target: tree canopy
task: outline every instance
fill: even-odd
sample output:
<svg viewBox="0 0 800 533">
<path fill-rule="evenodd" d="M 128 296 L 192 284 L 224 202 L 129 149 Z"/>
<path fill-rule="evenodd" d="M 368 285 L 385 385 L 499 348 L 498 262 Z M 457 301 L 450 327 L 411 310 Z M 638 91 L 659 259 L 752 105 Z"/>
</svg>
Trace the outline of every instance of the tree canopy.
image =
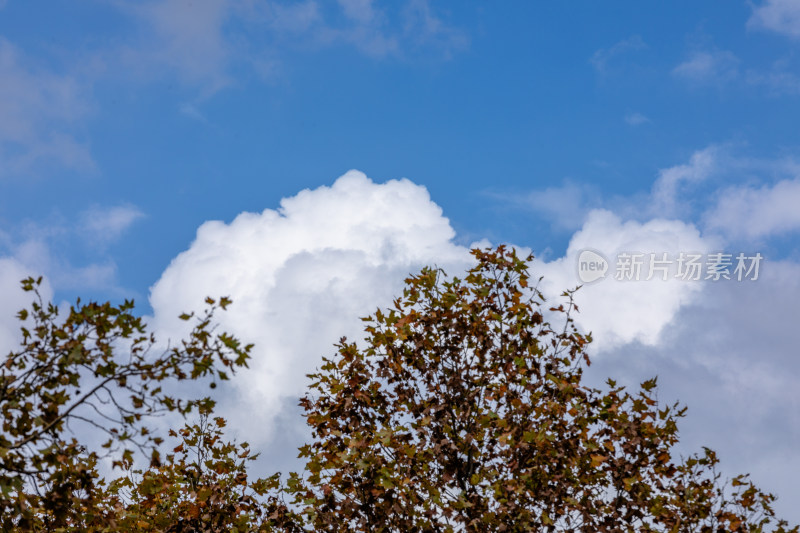
<svg viewBox="0 0 800 533">
<path fill-rule="evenodd" d="M 565 304 L 550 307 L 529 277 L 527 260 L 502 246 L 494 250 L 473 250 L 477 263 L 463 279 L 447 277 L 441 270 L 429 268 L 407 280 L 403 296 L 389 309 L 366 319 L 367 338 L 362 346 L 342 340 L 335 358 L 326 359 L 302 402 L 315 439 L 301 449 L 307 462 L 305 479 L 294 478 L 299 502 L 309 502 L 306 512 L 316 531 L 709 531 L 763 531 L 773 524 L 776 531 L 787 531 L 787 524 L 774 520 L 771 495 L 763 493 L 741 475 L 724 484 L 715 469 L 718 458 L 710 449 L 682 461 L 672 451 L 678 441 L 677 422 L 686 410 L 678 405 L 662 405 L 655 396 L 655 378 L 630 393 L 610 379 L 604 392 L 584 385 L 582 379 L 589 360 L 585 350 L 591 339 L 576 329 L 571 314 L 577 311 L 571 292 L 564 292 Z"/>
<path fill-rule="evenodd" d="M 57 308 L 37 302 L 19 317 L 29 322 L 21 351 L 10 353 L 0 373 L 0 408 L 4 417 L 0 441 L 0 510 L 3 530 L 126 531 L 434 531 L 516 531 L 799 532 L 776 518 L 772 507 L 775 497 L 758 489 L 745 475 L 726 480 L 716 469 L 718 458 L 710 448 L 687 458 L 677 457 L 678 423 L 686 409 L 677 403 L 665 405 L 657 399 L 655 378 L 630 391 L 610 379 L 602 390 L 585 385 L 590 337 L 575 328 L 573 292 L 563 293 L 563 303 L 548 303 L 527 270 L 533 257 L 519 258 L 512 248 L 472 250 L 477 263 L 460 279 L 430 267 L 407 279 L 404 293 L 388 308 L 365 318 L 365 338 L 355 343 L 341 338 L 335 353 L 310 377 L 308 392 L 299 400 L 313 436 L 299 451 L 306 463 L 304 472 L 253 480 L 247 470 L 256 455 L 247 444 L 226 441 L 224 420 L 214 415 L 211 400 L 171 398 L 160 383 L 211 376 L 225 380 L 228 372 L 245 365 L 251 348 L 213 328 L 213 312 L 231 302 L 214 299 L 187 339 L 156 355 L 149 353 L 157 346 L 127 302 L 121 306 L 90 304 L 72 308 L 66 320 L 57 320 Z M 167 409 L 193 418 L 162 440 L 150 423 L 150 416 Z M 72 422 L 83 422 L 104 431 L 109 438 L 98 451 L 68 432 Z M 104 480 L 96 467 L 103 451 L 111 456 L 118 475 Z M 146 454 L 150 465 L 137 469 L 132 465 L 135 447 Z M 35 291 L 35 281 L 27 280 L 26 289 Z M 159 453 L 169 441 L 171 453 Z"/>
<path fill-rule="evenodd" d="M 54 530 L 65 527 L 81 530 L 113 524 L 115 509 L 109 505 L 106 480 L 98 473 L 98 461 L 109 461 L 113 467 L 124 469 L 132 466 L 135 452 L 142 452 L 154 469 L 161 466 L 160 446 L 164 439 L 153 430 L 153 416 L 171 412 L 185 416 L 197 409 L 208 411 L 212 403 L 206 398 L 176 398 L 167 393 L 170 383 L 207 378 L 228 379 L 225 370 L 232 371 L 246 364 L 251 346 L 244 346 L 230 335 L 213 333 L 213 312 L 230 304 L 229 299 L 207 300 L 209 307 L 198 319 L 189 336 L 170 348 L 159 350 L 153 335 L 149 334 L 141 318 L 132 314 L 133 302 L 127 301 L 119 305 L 77 302 L 62 319 L 59 307 L 42 301 L 37 290 L 41 280 L 27 279 L 21 285 L 35 297 L 30 310 L 20 310 L 18 317 L 22 323 L 22 346 L 6 356 L 0 371 L 0 525 L 3 530 Z M 104 436 L 104 441 L 97 441 L 98 432 Z"/>
</svg>

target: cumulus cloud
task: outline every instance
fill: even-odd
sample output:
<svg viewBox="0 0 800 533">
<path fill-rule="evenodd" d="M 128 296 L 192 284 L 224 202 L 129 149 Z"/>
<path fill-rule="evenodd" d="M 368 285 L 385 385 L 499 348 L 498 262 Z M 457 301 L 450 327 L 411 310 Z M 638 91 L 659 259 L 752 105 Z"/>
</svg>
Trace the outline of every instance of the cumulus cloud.
<svg viewBox="0 0 800 533">
<path fill-rule="evenodd" d="M 669 325 L 680 308 L 696 300 L 704 284 L 676 279 L 675 265 L 671 265 L 666 282 L 660 272 L 655 272 L 651 280 L 646 261 L 640 275 L 640 281 L 616 280 L 615 259 L 619 253 L 655 254 L 660 260 L 666 252 L 668 258 L 676 258 L 680 252 L 706 253 L 712 246 L 693 225 L 674 220 L 654 219 L 646 222 L 624 221 L 610 211 L 596 210 L 589 214 L 583 226 L 571 239 L 565 256 L 548 263 L 537 263 L 536 272 L 544 276 L 544 291 L 552 297 L 564 290 L 581 284 L 577 274 L 579 253 L 585 249 L 599 250 L 610 264 L 606 278 L 581 287 L 575 297 L 581 311 L 575 319 L 585 330 L 593 332 L 595 340 L 593 348 L 596 352 L 603 352 L 634 342 L 649 345 L 658 344 L 663 329 Z"/>
<path fill-rule="evenodd" d="M 357 319 L 388 303 L 401 291 L 403 279 L 424 265 L 437 264 L 456 275 L 472 262 L 466 248 L 454 244 L 454 230 L 424 188 L 402 179 L 378 184 L 352 170 L 328 187 L 304 191 L 282 201 L 278 209 L 240 215 L 230 223 L 211 221 L 201 226 L 190 248 L 175 258 L 152 289 L 153 323 L 159 333 L 177 339 L 187 326 L 175 318 L 182 311 L 200 308 L 204 296 L 230 295 L 235 303 L 222 317 L 221 327 L 256 345 L 251 368 L 237 376 L 220 398 L 220 408 L 240 437 L 258 444 L 271 468 L 295 468 L 294 450 L 307 436 L 295 399 L 306 389 L 306 375 L 334 352 L 332 345 L 342 335 L 358 341 L 364 325 Z M 675 266 L 671 265 L 666 282 L 658 274 L 649 281 L 615 281 L 613 260 L 618 252 L 665 253 L 672 259 L 681 252 L 709 253 L 724 244 L 703 234 L 693 224 L 664 218 L 628 221 L 609 210 L 592 210 L 573 236 L 563 257 L 550 261 L 535 261 L 532 274 L 544 276 L 542 289 L 553 302 L 561 291 L 578 286 L 577 257 L 582 249 L 596 249 L 612 262 L 607 279 L 584 285 L 575 295 L 581 312 L 574 317 L 583 329 L 594 332 L 594 364 L 588 376 L 598 382 L 611 375 L 630 385 L 654 375 L 661 375 L 662 399 L 686 401 L 694 413 L 681 432 L 688 452 L 709 444 L 724 452 L 726 472 L 753 471 L 756 481 L 791 498 L 798 492 L 774 460 L 751 461 L 753 449 L 766 450 L 786 465 L 800 464 L 800 458 L 791 445 L 798 433 L 797 404 L 794 388 L 800 369 L 795 360 L 791 321 L 800 313 L 795 297 L 800 271 L 798 264 L 768 261 L 757 282 L 708 282 L 675 280 Z M 701 156 L 663 179 L 674 184 L 689 180 L 704 166 Z"/>
<path fill-rule="evenodd" d="M 278 210 L 241 214 L 229 224 L 214 221 L 203 224 L 190 248 L 176 257 L 152 289 L 150 299 L 157 329 L 175 338 L 185 326 L 175 318 L 182 310 L 199 309 L 205 296 L 229 295 L 235 303 L 222 318 L 222 327 L 257 345 L 250 371 L 237 378 L 238 396 L 247 405 L 259 405 L 258 413 L 231 414 L 234 424 L 255 428 L 263 434 L 248 436 L 252 441 L 269 437 L 271 424 L 285 398 L 300 396 L 308 382 L 304 376 L 315 368 L 342 334 L 358 340 L 362 325 L 358 318 L 389 304 L 402 287 L 403 278 L 430 263 L 461 271 L 468 261 L 467 249 L 453 243 L 454 231 L 425 188 L 402 179 L 376 185 L 360 172 L 350 171 L 329 187 L 305 191 L 283 200 Z M 252 423 L 256 416 L 261 427 Z"/>
<path fill-rule="evenodd" d="M 732 238 L 757 239 L 781 234 L 800 229 L 800 178 L 782 180 L 771 186 L 764 186 L 757 188 L 748 186 L 732 187 L 721 192 L 717 204 L 706 215 L 706 223 L 709 228 L 725 234 Z"/>
<path fill-rule="evenodd" d="M 793 0 L 767 0 L 755 8 L 748 22 L 748 27 L 759 28 L 779 33 L 794 38 L 800 38 L 800 4 Z"/>
<path fill-rule="evenodd" d="M 24 56 L 16 46 L 0 36 L 0 131 L 0 177 L 29 173 L 42 165 L 55 164 L 78 170 L 88 170 L 93 168 L 93 161 L 86 145 L 80 142 L 71 131 L 74 123 L 85 116 L 89 107 L 81 83 L 72 76 L 55 74 L 46 70 L 33 67 L 33 62 Z"/>
<path fill-rule="evenodd" d="M 359 172 L 351 171 L 331 185 L 282 200 L 280 209 L 241 214 L 229 224 L 213 221 L 202 225 L 192 246 L 175 259 L 152 288 L 150 300 L 158 330 L 174 338 L 180 335 L 186 325 L 175 318 L 184 310 L 199 309 L 205 296 L 230 295 L 235 303 L 223 318 L 222 327 L 257 345 L 252 368 L 237 380 L 239 401 L 258 406 L 265 434 L 284 399 L 301 394 L 307 383 L 304 376 L 332 351 L 331 345 L 342 335 L 359 339 L 362 324 L 356 319 L 387 303 L 401 290 L 403 278 L 425 265 L 436 264 L 457 275 L 471 262 L 466 248 L 454 244 L 452 227 L 424 188 L 405 180 L 376 184 Z M 702 285 L 676 281 L 620 282 L 610 279 L 585 287 L 579 292 L 580 324 L 595 332 L 598 349 L 608 349 L 630 342 L 653 344 L 681 306 L 694 300 Z M 549 263 L 536 263 L 536 272 L 546 275 L 545 293 L 556 298 L 562 290 L 576 286 L 577 252 L 590 246 L 611 256 L 618 251 L 662 252 L 705 251 L 710 247 L 693 226 L 676 221 L 624 222 L 608 211 L 592 211 L 581 230 L 574 235 L 566 256 Z"/>
<path fill-rule="evenodd" d="M 595 359 L 592 374 L 598 383 L 608 376 L 618 377 L 621 383 L 633 385 L 657 375 L 659 379 L 659 397 L 665 401 L 679 400 L 689 407 L 688 418 L 681 423 L 681 452 L 687 454 L 707 445 L 719 452 L 725 477 L 748 471 L 759 486 L 781 496 L 775 507 L 780 517 L 800 521 L 795 503 L 800 496 L 793 474 L 800 465 L 800 455 L 795 444 L 800 436 L 800 401 L 796 392 L 800 373 L 800 360 L 796 357 L 795 322 L 800 313 L 800 266 L 795 262 L 769 260 L 763 266 L 758 281 L 711 283 L 689 304 L 680 309 L 657 345 L 624 345 Z"/>
</svg>

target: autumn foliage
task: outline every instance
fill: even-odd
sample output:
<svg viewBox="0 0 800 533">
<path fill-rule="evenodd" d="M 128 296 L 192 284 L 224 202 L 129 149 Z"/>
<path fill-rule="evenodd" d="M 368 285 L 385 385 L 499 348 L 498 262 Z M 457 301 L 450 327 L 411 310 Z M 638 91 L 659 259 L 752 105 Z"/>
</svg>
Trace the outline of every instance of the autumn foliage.
<svg viewBox="0 0 800 533">
<path fill-rule="evenodd" d="M 211 313 L 203 316 L 188 340 L 155 358 L 146 356 L 153 342 L 127 307 L 99 306 L 73 309 L 65 322 L 57 322 L 55 308 L 34 304 L 34 329 L 27 332 L 22 351 L 10 354 L 0 376 L 0 408 L 4 417 L 0 441 L 0 506 L 3 530 L 126 531 L 299 531 L 449 532 L 471 531 L 634 532 L 798 532 L 773 516 L 773 496 L 760 491 L 744 475 L 726 481 L 716 470 L 717 456 L 709 449 L 688 458 L 677 457 L 678 423 L 686 408 L 657 401 L 655 378 L 630 392 L 610 379 L 602 390 L 587 386 L 582 378 L 590 363 L 586 351 L 591 338 L 576 329 L 572 316 L 577 310 L 570 291 L 555 305 L 546 301 L 527 271 L 530 260 L 504 247 L 473 251 L 477 264 L 460 279 L 431 267 L 408 279 L 402 296 L 391 307 L 365 319 L 365 338 L 357 344 L 342 338 L 333 357 L 324 359 L 301 402 L 313 438 L 299 450 L 306 463 L 305 472 L 252 480 L 246 469 L 255 456 L 247 445 L 228 442 L 210 401 L 183 402 L 163 394 L 159 382 L 217 376 L 246 363 L 249 348 L 230 336 L 213 332 Z M 79 415 L 107 429 L 106 451 L 116 458 L 118 476 L 105 480 L 96 472 L 100 453 L 67 435 L 70 419 Z M 195 421 L 169 435 L 170 453 L 159 453 L 163 441 L 148 430 L 148 417 L 166 408 L 187 415 L 196 407 Z M 93 417 L 88 409 L 99 393 L 128 399 L 111 403 L 112 420 Z M 134 469 L 131 453 L 138 446 L 149 455 L 149 467 Z M 117 360 L 117 339 L 129 339 L 128 351 Z"/>
<path fill-rule="evenodd" d="M 551 308 L 529 278 L 526 262 L 502 246 L 495 250 L 473 251 L 478 263 L 463 279 L 448 279 L 441 270 L 427 269 L 408 279 L 404 293 L 390 310 L 368 317 L 364 347 L 341 340 L 337 356 L 326 360 L 302 402 L 315 439 L 300 451 L 308 460 L 305 480 L 295 479 L 299 501 L 310 502 L 305 511 L 316 531 L 762 531 L 774 523 L 777 531 L 786 531 L 786 524 L 774 521 L 770 495 L 760 492 L 742 475 L 726 486 L 714 469 L 718 461 L 711 449 L 681 462 L 671 452 L 678 440 L 677 421 L 685 411 L 677 405 L 660 405 L 655 396 L 655 378 L 631 393 L 610 380 L 606 392 L 584 386 L 582 376 L 589 363 L 585 350 L 590 338 L 577 331 L 570 315 L 577 310 L 568 291 L 563 305 Z"/>
</svg>

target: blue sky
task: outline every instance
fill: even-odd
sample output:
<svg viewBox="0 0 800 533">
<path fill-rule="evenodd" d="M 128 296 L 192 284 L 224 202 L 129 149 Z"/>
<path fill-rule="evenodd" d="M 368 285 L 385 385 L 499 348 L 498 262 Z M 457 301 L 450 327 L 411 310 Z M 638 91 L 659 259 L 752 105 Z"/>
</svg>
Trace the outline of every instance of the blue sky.
<svg viewBox="0 0 800 533">
<path fill-rule="evenodd" d="M 731 468 L 754 471 L 757 480 L 789 501 L 800 497 L 786 470 L 800 468 L 797 382 L 800 374 L 792 332 L 800 309 L 793 296 L 800 290 L 800 137 L 800 3 L 795 0 L 658 2 L 457 2 L 414 0 L 381 3 L 364 0 L 277 2 L 264 0 L 30 1 L 0 0 L 0 285 L 8 296 L 0 320 L 0 340 L 14 337 L 11 316 L 21 300 L 14 287 L 23 272 L 45 274 L 55 300 L 133 298 L 165 333 L 176 333 L 167 317 L 196 305 L 201 295 L 227 291 L 242 304 L 237 333 L 263 341 L 265 352 L 250 380 L 294 384 L 266 395 L 263 427 L 296 426 L 285 403 L 302 389 L 303 374 L 342 332 L 356 333 L 357 315 L 389 299 L 407 273 L 428 262 L 462 268 L 471 243 L 509 243 L 535 251 L 553 288 L 576 285 L 575 260 L 582 246 L 612 254 L 632 247 L 643 252 L 718 251 L 763 253 L 763 278 L 753 283 L 660 285 L 604 282 L 586 290 L 585 327 L 597 333 L 600 370 L 636 379 L 659 373 L 666 397 L 680 397 L 697 413 L 687 422 L 686 441 L 724 448 Z M 292 322 L 324 330 L 311 345 L 288 337 L 277 346 L 259 321 L 271 321 L 280 333 Z M 248 398 L 242 388 L 230 390 L 231 403 Z M 757 449 L 770 459 L 750 460 Z"/>
</svg>

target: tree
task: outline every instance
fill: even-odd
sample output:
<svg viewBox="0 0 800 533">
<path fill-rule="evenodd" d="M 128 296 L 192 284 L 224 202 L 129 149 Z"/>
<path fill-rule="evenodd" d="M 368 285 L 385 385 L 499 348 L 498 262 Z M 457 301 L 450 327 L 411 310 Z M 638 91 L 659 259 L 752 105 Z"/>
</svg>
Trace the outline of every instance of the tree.
<svg viewBox="0 0 800 533">
<path fill-rule="evenodd" d="M 132 313 L 133 301 L 118 305 L 77 302 L 61 320 L 58 307 L 43 302 L 37 290 L 41 279 L 24 279 L 22 288 L 36 296 L 30 310 L 21 310 L 17 317 L 23 322 L 21 348 L 7 355 L 0 369 L 0 529 L 5 530 L 95 530 L 114 524 L 116 509 L 110 504 L 107 483 L 98 472 L 98 461 L 108 460 L 116 467 L 131 467 L 136 450 L 143 452 L 155 469 L 162 463 L 158 447 L 164 440 L 153 431 L 150 418 L 170 411 L 185 416 L 200 406 L 206 413 L 213 403 L 208 399 L 179 399 L 166 393 L 170 383 L 203 378 L 228 379 L 228 373 L 246 364 L 251 346 L 242 346 L 238 340 L 224 333 L 214 333 L 213 313 L 228 306 L 230 299 L 207 300 L 209 307 L 198 319 L 188 338 L 165 350 L 158 350 L 153 334 L 148 334 L 143 320 Z M 105 442 L 95 444 L 88 429 L 104 435 Z"/>
<path fill-rule="evenodd" d="M 108 500 L 117 511 L 113 531 L 191 533 L 273 531 L 276 524 L 281 524 L 284 531 L 302 530 L 290 526 L 297 520 L 277 494 L 279 487 L 279 476 L 248 481 L 247 465 L 258 457 L 252 453 L 247 443 L 236 445 L 223 439 L 224 418 L 211 416 L 210 411 L 202 410 L 198 424 L 188 424 L 178 432 L 170 431 L 171 437 L 179 437 L 181 442 L 166 459 L 162 465 L 152 466 L 144 472 L 135 471 L 110 483 Z"/>
<path fill-rule="evenodd" d="M 473 250 L 478 264 L 461 280 L 429 268 L 408 279 L 406 289 L 390 309 L 368 317 L 363 347 L 341 338 L 336 356 L 325 360 L 301 402 L 314 438 L 299 451 L 306 460 L 305 475 L 291 474 L 285 487 L 277 476 L 252 480 L 246 469 L 255 457 L 246 443 L 237 445 L 224 439 L 224 420 L 213 416 L 213 402 L 206 398 L 178 399 L 165 392 L 169 383 L 205 378 L 220 379 L 247 363 L 251 347 L 224 333 L 215 333 L 213 314 L 231 303 L 227 298 L 212 301 L 187 338 L 162 351 L 141 320 L 132 314 L 133 304 L 76 304 L 62 321 L 57 308 L 38 299 L 37 280 L 25 280 L 23 287 L 37 295 L 31 309 L 18 314 L 24 323 L 22 349 L 9 354 L 0 370 L 0 529 L 5 530 L 140 532 L 303 531 L 534 531 L 799 532 L 774 518 L 772 495 L 762 492 L 743 475 L 724 482 L 716 471 L 717 457 L 709 448 L 684 460 L 674 456 L 678 421 L 686 411 L 679 404 L 662 405 L 656 400 L 654 378 L 632 393 L 609 379 L 607 390 L 592 389 L 582 382 L 590 339 L 574 327 L 572 291 L 564 293 L 565 304 L 548 308 L 538 288 L 529 286 L 528 262 L 502 246 L 494 250 Z M 185 417 L 196 410 L 196 418 L 168 436 L 178 441 L 169 454 L 158 453 L 166 444 L 149 423 L 154 415 L 172 411 Z M 82 424 L 107 435 L 106 443 L 96 446 L 74 425 Z M 105 458 L 123 473 L 105 480 L 98 465 Z M 146 468 L 134 467 L 134 450 L 150 459 Z"/>
<path fill-rule="evenodd" d="M 590 336 L 579 333 L 570 315 L 577 311 L 571 292 L 564 293 L 565 304 L 547 308 L 542 293 L 530 284 L 527 262 L 503 246 L 494 250 L 472 251 L 478 262 L 461 281 L 432 268 L 409 278 L 403 294 L 390 310 L 368 317 L 363 348 L 342 338 L 335 358 L 326 359 L 301 402 L 314 439 L 300 450 L 307 462 L 305 477 L 293 475 L 288 486 L 314 531 L 529 531 L 798 532 L 774 517 L 772 495 L 761 492 L 743 475 L 725 483 L 715 469 L 717 457 L 710 449 L 681 461 L 672 451 L 678 441 L 677 424 L 686 408 L 658 403 L 654 378 L 632 393 L 609 379 L 607 391 L 582 384 Z"/>
</svg>

